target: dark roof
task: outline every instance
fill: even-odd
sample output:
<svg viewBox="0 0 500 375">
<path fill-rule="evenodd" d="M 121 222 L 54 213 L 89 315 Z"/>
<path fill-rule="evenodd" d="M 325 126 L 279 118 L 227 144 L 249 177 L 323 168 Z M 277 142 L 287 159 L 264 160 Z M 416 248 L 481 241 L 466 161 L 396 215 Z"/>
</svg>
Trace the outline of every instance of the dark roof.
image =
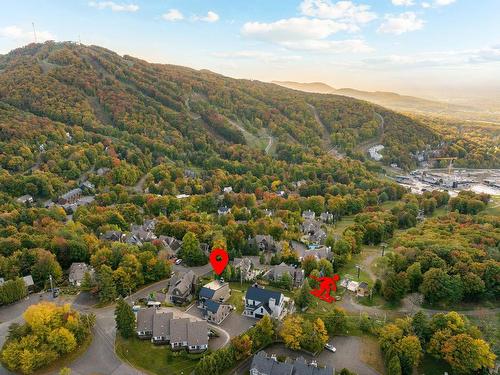
<svg viewBox="0 0 500 375">
<path fill-rule="evenodd" d="M 153 316 L 153 326 L 152 330 L 153 334 L 153 337 L 161 337 L 159 336 L 168 337 L 170 334 L 170 320 L 173 319 L 173 312 L 156 312 Z"/>
<path fill-rule="evenodd" d="M 294 361 L 293 366 L 296 374 L 305 375 L 334 375 L 334 369 L 330 367 L 319 367 L 308 364 L 306 360 L 302 357 L 299 357 Z"/>
<path fill-rule="evenodd" d="M 187 318 L 182 318 L 180 319 L 172 319 L 170 322 L 170 341 L 173 343 L 178 342 L 182 342 L 187 341 L 188 335 L 187 329 L 188 323 L 191 321 Z"/>
<path fill-rule="evenodd" d="M 367 289 L 368 288 L 368 284 L 365 282 L 361 282 L 358 286 L 359 288 L 363 288 Z"/>
<path fill-rule="evenodd" d="M 246 295 L 246 299 L 249 299 L 257 301 L 265 302 L 269 301 L 270 298 L 275 298 L 277 305 L 281 299 L 283 296 L 281 292 L 265 289 L 252 286 L 247 290 Z"/>
<path fill-rule="evenodd" d="M 209 311 L 213 313 L 217 313 L 218 309 L 220 308 L 221 304 L 213 300 L 209 299 L 205 302 L 205 303 L 207 311 Z"/>
<path fill-rule="evenodd" d="M 254 356 L 252 360 L 251 366 L 251 370 L 253 369 L 257 370 L 260 374 L 275 375 L 291 375 L 293 372 L 293 365 L 289 363 L 281 362 L 267 356 L 265 352 L 261 351 Z"/>
<path fill-rule="evenodd" d="M 214 289 L 209 288 L 205 287 L 203 287 L 200 289 L 199 296 L 200 298 L 204 298 L 211 299 L 215 293 L 216 290 Z"/>
<path fill-rule="evenodd" d="M 155 313 L 155 309 L 153 308 L 150 308 L 146 309 L 140 309 L 137 313 L 137 331 L 152 331 L 153 329 L 153 317 Z"/>
<path fill-rule="evenodd" d="M 208 325 L 207 321 L 202 320 L 202 321 L 189 322 L 187 326 L 187 340 L 188 346 L 203 345 L 208 345 Z"/>
</svg>

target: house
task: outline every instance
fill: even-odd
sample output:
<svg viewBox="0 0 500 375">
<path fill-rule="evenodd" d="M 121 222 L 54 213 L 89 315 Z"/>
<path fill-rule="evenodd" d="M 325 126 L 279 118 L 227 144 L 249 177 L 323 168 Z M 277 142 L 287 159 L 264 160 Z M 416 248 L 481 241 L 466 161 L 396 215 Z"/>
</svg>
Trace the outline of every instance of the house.
<svg viewBox="0 0 500 375">
<path fill-rule="evenodd" d="M 316 215 L 315 212 L 314 212 L 310 210 L 307 210 L 302 212 L 302 217 L 306 220 L 314 220 Z"/>
<path fill-rule="evenodd" d="M 157 238 L 155 234 L 154 233 L 155 222 L 147 219 L 143 225 L 138 225 L 132 224 L 131 227 L 131 233 L 137 237 L 141 242 L 149 242 Z"/>
<path fill-rule="evenodd" d="M 114 242 L 121 241 L 123 237 L 125 237 L 126 234 L 121 232 L 122 231 L 116 231 L 110 230 L 103 233 L 101 233 L 99 237 L 100 239 L 101 240 L 106 241 L 110 241 Z"/>
<path fill-rule="evenodd" d="M 103 176 L 107 174 L 110 170 L 110 168 L 102 167 L 100 168 L 96 171 L 96 172 L 98 176 Z"/>
<path fill-rule="evenodd" d="M 230 290 L 229 283 L 225 282 L 222 282 L 218 280 L 213 280 L 207 284 L 202 287 L 199 292 L 199 303 L 200 301 L 199 308 L 205 308 L 205 304 L 207 300 L 212 300 L 217 302 L 222 303 L 226 302 L 230 297 Z"/>
<path fill-rule="evenodd" d="M 90 193 L 94 192 L 95 188 L 95 185 L 89 181 L 87 180 L 80 184 L 80 188 L 85 192 Z"/>
<path fill-rule="evenodd" d="M 350 292 L 357 293 L 358 287 L 359 289 L 360 284 L 359 282 L 353 281 L 348 278 L 344 278 L 341 282 L 340 285 L 350 291 Z"/>
<path fill-rule="evenodd" d="M 334 215 L 331 213 L 327 211 L 320 214 L 320 220 L 325 223 L 332 223 L 334 220 Z"/>
<path fill-rule="evenodd" d="M 298 287 L 302 285 L 304 281 L 304 272 L 302 269 L 293 267 L 282 262 L 282 263 L 273 267 L 269 274 L 271 279 L 276 282 L 280 280 L 283 274 L 287 273 L 291 276 L 293 283 L 293 287 Z"/>
<path fill-rule="evenodd" d="M 314 243 L 319 244 L 323 243 L 326 239 L 326 233 L 321 227 L 321 223 L 315 220 L 311 219 L 306 219 L 301 225 L 301 229 L 304 234 L 304 240 L 310 243 Z"/>
<path fill-rule="evenodd" d="M 243 315 L 259 319 L 265 315 L 269 315 L 275 318 L 279 318 L 286 314 L 285 303 L 285 297 L 281 292 L 265 289 L 254 285 L 247 290 L 245 297 L 245 308 Z"/>
<path fill-rule="evenodd" d="M 256 235 L 253 239 L 249 239 L 249 243 L 253 246 L 258 247 L 256 248 L 260 251 L 276 251 L 276 244 L 272 236 L 270 235 Z"/>
<path fill-rule="evenodd" d="M 181 247 L 182 245 L 182 241 L 178 240 L 174 237 L 173 237 L 161 235 L 158 238 L 158 240 L 162 246 L 163 247 L 173 254 L 176 254 Z"/>
<path fill-rule="evenodd" d="M 140 339 L 150 339 L 153 334 L 153 320 L 156 309 L 152 308 L 146 309 L 141 309 L 137 312 L 136 319 L 136 330 L 137 334 Z"/>
<path fill-rule="evenodd" d="M 205 302 L 204 314 L 204 318 L 209 322 L 217 324 L 221 324 L 227 316 L 231 313 L 232 309 L 231 305 L 222 303 L 210 299 Z"/>
<path fill-rule="evenodd" d="M 233 192 L 233 188 L 230 186 L 228 187 L 224 187 L 223 189 L 223 193 L 229 193 Z"/>
<path fill-rule="evenodd" d="M 157 311 L 153 309 L 148 309 L 154 311 L 153 317 L 152 334 L 151 342 L 155 344 L 159 344 L 168 343 L 170 339 L 170 325 L 173 318 L 173 312 Z"/>
<path fill-rule="evenodd" d="M 300 261 L 301 261 L 307 256 L 314 256 L 318 260 L 325 258 L 330 260 L 333 256 L 331 251 L 331 247 L 327 246 L 314 244 L 306 246 L 302 243 L 295 241 L 291 241 L 291 245 L 292 249 L 296 252 Z"/>
<path fill-rule="evenodd" d="M 28 276 L 23 276 L 22 278 L 27 288 L 28 292 L 30 292 L 34 290 L 35 286 L 33 279 L 31 275 L 26 275 Z"/>
<path fill-rule="evenodd" d="M 161 309 L 151 308 L 141 309 L 137 312 L 136 329 L 139 338 L 144 339 L 150 339 L 153 344 L 170 344 L 174 350 L 187 349 L 189 352 L 196 353 L 202 352 L 208 348 L 208 325 L 206 321 L 192 321 L 186 318 L 174 318 L 173 312 L 169 312 Z"/>
<path fill-rule="evenodd" d="M 268 217 L 272 217 L 273 215 L 273 211 L 268 209 L 264 209 L 263 211 L 264 215 Z"/>
<path fill-rule="evenodd" d="M 84 278 L 85 273 L 88 272 L 92 276 L 94 272 L 93 268 L 85 263 L 81 262 L 75 262 L 73 263 L 72 263 L 69 269 L 69 274 L 68 279 L 70 284 L 76 286 L 81 286 L 81 284 Z"/>
<path fill-rule="evenodd" d="M 231 208 L 226 207 L 228 206 L 223 206 L 218 209 L 218 215 L 220 215 L 220 216 L 229 214 L 231 212 Z"/>
<path fill-rule="evenodd" d="M 26 205 L 30 205 L 30 204 L 34 203 L 34 200 L 32 196 L 30 195 L 25 195 L 18 197 L 15 202 Z"/>
<path fill-rule="evenodd" d="M 241 275 L 241 279 L 247 281 L 253 279 L 253 275 L 251 271 L 253 266 L 251 259 L 247 258 L 234 258 L 233 262 L 233 266 L 235 270 L 239 270 Z"/>
<path fill-rule="evenodd" d="M 184 199 L 190 197 L 190 195 L 186 194 L 180 194 L 176 195 L 176 198 L 179 199 Z"/>
<path fill-rule="evenodd" d="M 59 204 L 63 205 L 75 203 L 77 200 L 81 198 L 83 192 L 81 188 L 77 188 L 69 191 L 59 197 L 58 202 Z"/>
<path fill-rule="evenodd" d="M 185 169 L 184 172 L 184 176 L 190 178 L 195 178 L 196 176 L 196 175 L 195 171 L 189 169 Z"/>
<path fill-rule="evenodd" d="M 170 296 L 172 302 L 178 304 L 183 304 L 191 300 L 197 281 L 197 277 L 191 269 L 190 271 L 181 273 L 174 275 L 170 280 L 169 292 Z"/>
<path fill-rule="evenodd" d="M 132 233 L 127 233 L 126 235 L 121 238 L 123 239 L 122 242 L 126 243 L 131 245 L 142 246 L 143 243 L 142 242 L 137 235 L 136 235 Z"/>
<path fill-rule="evenodd" d="M 365 282 L 360 282 L 356 290 L 356 295 L 362 297 L 368 296 L 370 292 L 368 284 Z"/>
<path fill-rule="evenodd" d="M 335 369 L 329 366 L 323 367 L 318 366 L 316 361 L 307 362 L 303 357 L 299 357 L 294 360 L 288 358 L 283 362 L 279 362 L 275 355 L 268 356 L 266 352 L 260 350 L 253 358 L 250 367 L 250 375 L 335 375 Z"/>
</svg>

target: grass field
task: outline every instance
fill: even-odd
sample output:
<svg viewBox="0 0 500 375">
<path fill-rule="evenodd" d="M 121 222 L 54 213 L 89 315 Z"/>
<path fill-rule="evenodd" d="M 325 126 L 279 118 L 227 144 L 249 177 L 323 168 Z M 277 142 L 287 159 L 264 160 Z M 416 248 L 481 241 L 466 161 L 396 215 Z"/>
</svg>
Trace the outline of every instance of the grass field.
<svg viewBox="0 0 500 375">
<path fill-rule="evenodd" d="M 484 214 L 491 215 L 495 215 L 500 216 L 500 195 L 495 195 L 497 196 L 492 196 L 490 202 L 489 202 L 487 207 L 483 212 Z"/>
<path fill-rule="evenodd" d="M 137 338 L 125 339 L 117 335 L 115 346 L 116 352 L 119 357 L 133 366 L 142 369 L 151 374 L 190 374 L 193 370 L 202 354 L 188 354 L 184 351 L 180 352 L 172 352 L 168 346 L 157 346 L 146 340 L 141 340 Z"/>
</svg>

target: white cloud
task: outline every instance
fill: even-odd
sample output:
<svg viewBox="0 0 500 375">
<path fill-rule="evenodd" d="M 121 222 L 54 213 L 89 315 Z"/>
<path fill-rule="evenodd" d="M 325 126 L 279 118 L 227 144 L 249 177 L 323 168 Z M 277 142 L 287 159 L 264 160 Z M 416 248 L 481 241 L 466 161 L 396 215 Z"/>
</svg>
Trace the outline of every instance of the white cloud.
<svg viewBox="0 0 500 375">
<path fill-rule="evenodd" d="M 91 1 L 90 3 L 89 1 L 89 6 L 102 10 L 103 9 L 110 9 L 114 12 L 135 12 L 139 10 L 139 6 L 134 4 L 127 4 L 123 3 L 119 4 L 112 1 L 102 1 L 94 2 L 96 1 Z"/>
<path fill-rule="evenodd" d="M 398 15 L 394 15 L 390 14 L 385 16 L 384 21 L 380 27 L 378 28 L 378 32 L 383 33 L 388 33 L 398 35 L 408 32 L 414 31 L 422 29 L 425 22 L 417 17 L 416 13 L 412 12 L 405 12 Z"/>
<path fill-rule="evenodd" d="M 208 22 L 210 23 L 217 22 L 220 18 L 218 14 L 212 11 L 208 11 L 207 15 L 205 16 L 193 16 L 193 20 L 198 21 Z"/>
<path fill-rule="evenodd" d="M 414 4 L 414 0 L 392 0 L 392 4 L 396 6 L 413 6 Z"/>
<path fill-rule="evenodd" d="M 324 39 L 331 35 L 340 31 L 352 31 L 352 27 L 346 24 L 331 20 L 319 19 L 312 19 L 302 17 L 296 18 L 282 19 L 271 23 L 251 22 L 245 23 L 241 31 L 243 35 L 247 37 L 265 41 L 276 42 L 317 39 Z"/>
<path fill-rule="evenodd" d="M 29 29 L 27 30 L 15 25 L 0 28 L 0 38 L 4 38 L 13 40 L 19 42 L 23 43 L 34 42 L 34 36 L 33 31 Z M 37 42 L 43 42 L 49 40 L 54 40 L 55 36 L 47 31 L 41 30 L 37 30 L 36 33 L 37 38 Z"/>
<path fill-rule="evenodd" d="M 329 0 L 303 0 L 299 6 L 302 15 L 319 18 L 338 20 L 345 23 L 358 24 L 365 24 L 377 18 L 375 13 L 370 11 L 370 5 L 357 5 L 350 1 L 340 1 L 333 3 Z"/>
<path fill-rule="evenodd" d="M 451 4 L 455 3 L 456 0 L 435 0 L 431 1 L 426 1 L 421 3 L 421 6 L 424 8 L 434 8 L 451 5 Z"/>
<path fill-rule="evenodd" d="M 243 50 L 244 51 L 226 52 L 216 52 L 212 53 L 213 56 L 226 59 L 246 59 L 257 60 L 268 63 L 273 62 L 284 62 L 297 61 L 302 59 L 302 57 L 297 55 L 278 55 L 274 53 L 268 52 L 259 51 Z"/>
<path fill-rule="evenodd" d="M 467 50 L 435 52 L 410 55 L 393 55 L 363 60 L 371 65 L 381 65 L 385 67 L 389 66 L 400 67 L 436 67 L 441 66 L 445 67 L 456 66 L 471 65 L 489 63 L 500 63 L 500 46 L 492 46 L 490 47 Z"/>
<path fill-rule="evenodd" d="M 176 9 L 170 9 L 168 12 L 162 15 L 162 18 L 167 21 L 173 21 L 171 22 L 177 21 L 185 19 L 184 18 L 183 14 L 178 10 Z"/>
<path fill-rule="evenodd" d="M 349 40 L 309 40 L 295 41 L 283 42 L 282 45 L 289 49 L 293 50 L 312 51 L 332 53 L 363 53 L 372 52 L 373 48 L 369 47 L 364 40 L 358 39 L 351 39 Z"/>
</svg>

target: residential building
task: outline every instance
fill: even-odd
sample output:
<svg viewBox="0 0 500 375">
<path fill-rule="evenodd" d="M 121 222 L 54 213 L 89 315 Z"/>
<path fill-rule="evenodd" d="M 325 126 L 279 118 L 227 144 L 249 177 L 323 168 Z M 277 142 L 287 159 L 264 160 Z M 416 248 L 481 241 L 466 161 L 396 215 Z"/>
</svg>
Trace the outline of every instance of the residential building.
<svg viewBox="0 0 500 375">
<path fill-rule="evenodd" d="M 325 223 L 332 223 L 334 220 L 334 215 L 328 211 L 326 212 L 321 213 L 320 218 L 321 221 Z"/>
<path fill-rule="evenodd" d="M 89 181 L 87 180 L 80 184 L 80 189 L 81 187 L 82 191 L 89 193 L 93 193 L 95 189 L 95 185 Z"/>
<path fill-rule="evenodd" d="M 136 330 L 137 334 L 140 339 L 150 339 L 153 334 L 153 320 L 156 309 L 152 308 L 146 309 L 141 309 L 137 312 L 136 319 Z"/>
<path fill-rule="evenodd" d="M 230 213 L 231 212 L 231 208 L 227 207 L 228 206 L 223 206 L 218 209 L 218 215 L 226 215 Z"/>
<path fill-rule="evenodd" d="M 131 233 L 135 235 L 141 242 L 149 242 L 157 238 L 155 234 L 154 233 L 155 224 L 155 220 L 146 220 L 145 219 L 144 224 L 140 225 L 132 224 L 131 227 Z"/>
<path fill-rule="evenodd" d="M 226 302 L 230 297 L 230 291 L 229 283 L 225 282 L 221 282 L 220 280 L 213 280 L 207 284 L 202 287 L 199 292 L 199 303 L 200 301 L 199 307 L 203 309 L 207 300 L 212 300 L 217 302 L 222 303 Z"/>
<path fill-rule="evenodd" d="M 69 191 L 59 197 L 58 202 L 59 204 L 63 205 L 75 203 L 77 200 L 81 198 L 83 192 L 81 188 L 77 188 Z"/>
<path fill-rule="evenodd" d="M 285 306 L 285 297 L 281 292 L 265 289 L 255 285 L 247 289 L 245 297 L 245 308 L 243 315 L 259 319 L 266 315 L 276 318 L 280 318 L 287 313 Z"/>
<path fill-rule="evenodd" d="M 308 210 L 302 212 L 302 217 L 306 220 L 314 220 L 316 215 L 314 211 Z"/>
<path fill-rule="evenodd" d="M 301 229 L 304 234 L 303 239 L 309 243 L 322 244 L 326 239 L 326 233 L 321 227 L 321 223 L 315 220 L 311 219 L 306 219 L 301 225 Z"/>
<path fill-rule="evenodd" d="M 173 276 L 170 280 L 169 292 L 170 296 L 172 302 L 178 304 L 183 304 L 191 300 L 197 281 L 197 277 L 192 270 L 186 272 L 182 272 Z"/>
<path fill-rule="evenodd" d="M 217 324 L 221 324 L 224 320 L 230 314 L 232 310 L 232 306 L 228 304 L 217 302 L 213 300 L 207 300 L 205 303 L 205 307 L 203 313 L 205 319 L 209 322 Z"/>
<path fill-rule="evenodd" d="M 254 277 L 252 271 L 253 264 L 252 263 L 251 259 L 247 258 L 234 258 L 233 262 L 233 266 L 235 270 L 239 270 L 241 275 L 241 280 L 248 281 L 253 279 Z"/>
<path fill-rule="evenodd" d="M 256 246 L 259 251 L 276 251 L 277 249 L 276 244 L 272 236 L 270 235 L 257 235 L 253 238 L 249 239 L 249 242 L 252 246 Z"/>
<path fill-rule="evenodd" d="M 88 271 L 92 278 L 94 272 L 93 268 L 85 263 L 81 262 L 75 262 L 73 263 L 72 263 L 69 269 L 69 273 L 68 278 L 70 284 L 76 286 L 81 286 L 81 284 L 84 278 L 85 273 Z"/>
<path fill-rule="evenodd" d="M 291 245 L 292 249 L 296 252 L 300 261 L 301 261 L 307 256 L 314 256 L 317 260 L 325 258 L 326 259 L 332 259 L 333 255 L 331 249 L 331 247 L 327 246 L 314 244 L 306 246 L 302 243 L 295 241 L 291 241 Z"/>
<path fill-rule="evenodd" d="M 122 240 L 122 238 L 124 238 L 126 234 L 120 231 L 109 230 L 104 233 L 101 233 L 99 237 L 101 241 L 102 240 L 107 241 L 118 242 Z"/>
<path fill-rule="evenodd" d="M 33 275 L 26 275 L 28 276 L 23 276 L 22 278 L 27 288 L 28 292 L 32 292 L 34 290 L 35 286 L 32 276 Z"/>
<path fill-rule="evenodd" d="M 18 197 L 15 202 L 26 205 L 30 205 L 30 204 L 34 203 L 34 200 L 32 196 L 30 195 L 25 195 Z"/>
<path fill-rule="evenodd" d="M 173 312 L 169 312 L 161 309 L 152 308 L 140 309 L 137 313 L 137 326 L 136 330 L 140 339 L 150 339 L 153 344 L 169 344 L 173 350 L 187 349 L 189 352 L 196 353 L 202 352 L 208 348 L 208 326 L 207 322 L 198 320 L 192 321 L 186 318 L 174 318 Z"/>
<path fill-rule="evenodd" d="M 175 255 L 181 247 L 182 245 L 182 241 L 178 240 L 174 237 L 160 235 L 158 238 L 159 241 L 161 241 L 161 245 L 166 249 L 171 251 Z"/>
<path fill-rule="evenodd" d="M 110 170 L 110 168 L 102 167 L 98 169 L 97 168 L 96 174 L 99 176 L 103 176 L 107 174 Z"/>
<path fill-rule="evenodd" d="M 223 193 L 229 193 L 233 192 L 233 188 L 230 186 L 226 187 L 223 188 Z"/>
<path fill-rule="evenodd" d="M 361 297 L 368 296 L 370 292 L 370 290 L 368 284 L 365 282 L 360 282 L 356 290 L 356 295 Z"/>
<path fill-rule="evenodd" d="M 323 367 L 318 366 L 316 361 L 307 362 L 303 357 L 299 357 L 294 360 L 288 358 L 283 362 L 278 361 L 275 355 L 268 356 L 266 352 L 261 351 L 253 356 L 250 368 L 250 375 L 335 375 L 335 369 L 329 366 Z"/>
<path fill-rule="evenodd" d="M 300 268 L 296 268 L 290 265 L 288 265 L 283 262 L 282 263 L 273 267 L 269 273 L 269 277 L 274 281 L 279 281 L 283 275 L 283 274 L 287 273 L 291 276 L 293 283 L 293 287 L 299 287 L 303 284 L 304 280 L 304 271 Z"/>
</svg>

